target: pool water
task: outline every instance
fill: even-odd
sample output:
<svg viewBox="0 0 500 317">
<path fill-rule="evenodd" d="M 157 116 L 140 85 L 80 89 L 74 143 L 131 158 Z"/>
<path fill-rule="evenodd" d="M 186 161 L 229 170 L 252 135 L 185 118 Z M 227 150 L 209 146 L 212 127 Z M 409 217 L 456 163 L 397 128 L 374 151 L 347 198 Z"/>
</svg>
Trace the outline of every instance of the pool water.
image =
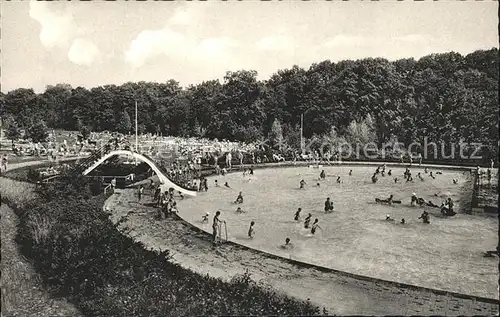
<svg viewBox="0 0 500 317">
<path fill-rule="evenodd" d="M 376 184 L 372 183 L 373 167 L 325 167 L 320 169 L 304 167 L 272 169 L 259 169 L 251 176 L 243 176 L 241 172 L 209 178 L 209 191 L 179 202 L 180 217 L 211 233 L 212 219 L 216 210 L 221 210 L 221 219 L 227 222 L 228 239 L 247 246 L 285 257 L 353 273 L 428 287 L 489 297 L 498 298 L 497 285 L 498 278 L 497 261 L 481 257 L 484 251 L 495 249 L 498 239 L 498 222 L 497 218 L 466 214 L 459 211 L 470 202 L 472 186 L 469 175 L 459 171 L 442 170 L 433 180 L 420 168 L 413 168 L 414 183 L 406 183 L 403 179 L 404 168 L 392 168 L 393 176 L 380 177 Z M 427 200 L 431 200 L 439 206 L 446 197 L 452 197 L 458 215 L 449 218 L 441 216 L 439 208 L 410 206 L 410 197 L 413 192 Z M 313 235 L 310 230 L 304 228 L 303 220 L 310 212 L 313 220 L 319 219 L 320 229 Z M 375 203 L 375 198 L 386 198 L 391 194 L 403 203 L 391 206 Z M 335 209 L 332 213 L 324 214 L 324 201 L 328 196 L 333 201 Z M 419 217 L 424 209 L 431 214 L 430 224 L 423 224 Z M 250 221 L 255 221 L 255 237 L 251 240 L 247 235 Z M 298 207 L 302 207 L 301 222 L 294 221 L 294 214 Z M 201 223 L 201 217 L 207 210 L 210 214 L 210 223 Z M 244 203 L 240 205 L 234 203 L 239 192 L 243 191 Z M 285 249 L 281 247 L 287 237 L 291 239 L 293 247 Z M 327 176 L 325 180 L 318 180 L 321 169 L 325 170 Z M 299 189 L 299 183 L 302 178 L 308 183 L 304 189 Z M 418 171 L 424 176 L 423 182 L 415 177 Z M 392 222 L 384 221 L 387 214 L 397 221 Z M 237 206 L 243 207 L 244 213 L 235 213 Z M 218 180 L 220 187 L 214 187 L 214 179 Z M 337 176 L 341 176 L 342 183 L 336 183 Z M 407 222 L 403 225 L 399 223 L 403 217 Z M 226 181 L 232 188 L 223 187 Z M 399 179 L 399 183 L 394 183 L 395 176 Z M 453 184 L 453 179 L 458 179 L 458 184 Z M 352 176 L 347 175 L 352 168 Z"/>
</svg>

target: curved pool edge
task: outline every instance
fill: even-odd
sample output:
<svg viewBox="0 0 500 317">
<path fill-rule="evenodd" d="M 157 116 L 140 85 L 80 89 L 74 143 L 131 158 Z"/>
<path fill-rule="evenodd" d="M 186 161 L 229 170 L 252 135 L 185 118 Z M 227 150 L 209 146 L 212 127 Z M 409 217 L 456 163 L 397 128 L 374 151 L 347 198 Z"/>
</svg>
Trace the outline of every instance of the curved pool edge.
<svg viewBox="0 0 500 317">
<path fill-rule="evenodd" d="M 500 300 L 498 299 L 466 294 L 434 288 L 431 288 L 417 285 L 404 283 L 388 280 L 352 273 L 314 264 L 307 262 L 288 258 L 258 249 L 252 248 L 243 244 L 238 243 L 231 240 L 226 240 L 224 243 L 246 250 L 260 254 L 268 258 L 283 261 L 304 268 L 312 268 L 321 272 L 337 274 L 360 280 L 372 282 L 376 283 L 389 284 L 389 285 L 407 289 L 430 292 L 440 295 L 451 296 L 464 299 L 475 300 L 481 302 L 492 304 L 500 304 Z M 208 231 L 186 220 L 177 214 L 177 218 L 185 223 L 191 230 L 204 233 L 209 236 L 211 235 Z"/>
<path fill-rule="evenodd" d="M 368 281 L 376 283 L 388 284 L 392 286 L 420 291 L 432 292 L 439 295 L 452 296 L 458 298 L 467 299 L 492 304 L 500 304 L 500 299 L 496 298 L 486 297 L 456 292 L 410 284 L 388 280 L 352 273 L 323 266 L 282 256 L 259 249 L 253 248 L 231 240 L 226 240 L 224 243 L 257 253 L 269 258 L 283 261 L 301 267 L 308 268 L 312 268 L 322 272 L 337 274 L 360 280 Z M 283 162 L 279 163 L 246 164 L 234 166 L 227 173 L 232 173 L 241 172 L 241 167 L 246 168 L 251 167 L 254 169 L 280 168 L 318 166 L 326 167 L 357 166 L 379 166 L 384 164 L 384 162 L 336 162 L 328 165 L 309 162 Z M 469 171 L 475 168 L 468 166 L 454 166 L 426 164 L 412 165 L 412 167 L 429 168 L 447 170 L 456 170 Z M 177 218 L 184 222 L 193 230 L 211 235 L 209 231 L 190 222 L 177 214 Z M 385 162 L 386 166 L 399 167 L 409 166 L 403 163 Z"/>
</svg>

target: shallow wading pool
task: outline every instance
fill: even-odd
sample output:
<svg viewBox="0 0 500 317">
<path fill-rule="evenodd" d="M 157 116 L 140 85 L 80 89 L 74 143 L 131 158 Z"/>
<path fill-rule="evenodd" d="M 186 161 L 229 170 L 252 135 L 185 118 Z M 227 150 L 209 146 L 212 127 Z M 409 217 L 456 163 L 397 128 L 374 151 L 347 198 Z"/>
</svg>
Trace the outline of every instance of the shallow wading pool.
<svg viewBox="0 0 500 317">
<path fill-rule="evenodd" d="M 412 168 L 414 183 L 403 182 L 403 168 L 392 168 L 392 176 L 379 177 L 379 181 L 375 184 L 370 181 L 375 167 L 325 166 L 321 168 L 296 167 L 271 169 L 257 169 L 252 176 L 243 176 L 241 172 L 209 178 L 209 191 L 179 201 L 179 216 L 211 234 L 212 219 L 216 210 L 221 210 L 221 219 L 226 220 L 228 239 L 246 246 L 289 258 L 352 273 L 427 287 L 498 299 L 498 263 L 496 258 L 483 258 L 484 250 L 495 250 L 498 240 L 498 218 L 479 215 L 470 215 L 460 212 L 460 206 L 470 202 L 472 186 L 468 172 L 429 169 L 435 173 L 440 170 L 443 174 L 431 179 L 422 168 Z M 438 208 L 409 206 L 412 192 L 439 205 L 447 196 L 452 198 L 459 213 L 451 218 L 442 218 Z M 309 229 L 304 229 L 303 220 L 310 212 L 313 219 L 318 218 L 321 229 L 313 236 Z M 386 198 L 391 194 L 403 203 L 390 206 L 375 203 L 375 198 Z M 335 212 L 328 214 L 323 213 L 324 201 L 329 196 L 335 205 Z M 419 217 L 424 209 L 431 214 L 430 224 L 423 224 Z M 251 220 L 256 222 L 254 239 L 246 237 Z M 239 206 L 234 203 L 239 191 L 243 191 L 244 203 Z M 294 221 L 294 214 L 298 207 L 302 207 L 301 222 Z M 286 236 L 291 239 L 294 248 L 282 249 Z M 210 223 L 201 223 L 201 217 L 207 210 L 210 214 Z M 321 169 L 327 173 L 326 180 L 318 180 Z M 306 189 L 298 189 L 301 178 L 307 182 Z M 424 176 L 423 182 L 415 177 L 418 171 Z M 389 222 L 384 220 L 388 214 L 397 221 Z M 243 214 L 235 212 L 238 206 L 245 210 Z M 336 183 L 337 176 L 341 176 L 342 183 Z M 406 221 L 405 225 L 398 224 L 403 217 Z M 222 186 L 227 181 L 232 189 Z M 214 179 L 218 179 L 219 187 L 215 187 Z M 394 177 L 400 178 L 400 182 L 394 183 Z M 458 179 L 458 184 L 453 184 L 453 179 Z M 352 176 L 347 175 L 352 168 Z"/>
</svg>

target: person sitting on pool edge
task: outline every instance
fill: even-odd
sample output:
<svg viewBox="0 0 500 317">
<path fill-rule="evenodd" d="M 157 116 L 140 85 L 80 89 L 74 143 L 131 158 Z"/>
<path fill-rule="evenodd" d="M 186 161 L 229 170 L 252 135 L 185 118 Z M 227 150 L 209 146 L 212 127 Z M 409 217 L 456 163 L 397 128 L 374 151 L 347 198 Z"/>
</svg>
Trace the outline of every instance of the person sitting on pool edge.
<svg viewBox="0 0 500 317">
<path fill-rule="evenodd" d="M 329 197 L 328 197 L 325 202 L 324 205 L 324 209 L 325 213 L 332 212 L 334 210 L 334 206 L 332 201 L 331 201 Z"/>
<path fill-rule="evenodd" d="M 254 231 L 253 226 L 255 225 L 255 221 L 251 221 L 250 226 L 248 232 L 248 237 L 252 239 L 253 239 L 254 235 Z"/>
<path fill-rule="evenodd" d="M 300 189 L 303 189 L 306 184 L 306 182 L 302 179 L 300 182 Z"/>
<path fill-rule="evenodd" d="M 297 208 L 299 209 L 295 212 L 294 219 L 295 221 L 299 221 L 300 217 L 300 214 L 302 210 L 301 208 Z"/>
<path fill-rule="evenodd" d="M 244 203 L 243 202 L 243 199 L 242 192 L 240 191 L 236 200 L 235 203 L 240 204 Z"/>
</svg>

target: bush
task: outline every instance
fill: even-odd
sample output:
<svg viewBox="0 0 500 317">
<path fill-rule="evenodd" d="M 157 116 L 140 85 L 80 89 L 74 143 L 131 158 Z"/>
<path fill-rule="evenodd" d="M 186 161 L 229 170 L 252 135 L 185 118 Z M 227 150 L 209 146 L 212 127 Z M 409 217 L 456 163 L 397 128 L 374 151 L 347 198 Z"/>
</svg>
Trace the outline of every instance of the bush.
<svg viewBox="0 0 500 317">
<path fill-rule="evenodd" d="M 250 275 L 246 273 L 227 282 L 207 276 L 202 276 L 169 261 L 169 252 L 150 251 L 118 230 L 119 223 L 114 225 L 102 209 L 105 198 L 103 195 L 91 197 L 87 185 L 83 180 L 67 174 L 60 179 L 65 183 L 47 185 L 36 189 L 40 199 L 16 210 L 21 219 L 17 239 L 21 246 L 21 252 L 33 261 L 35 268 L 42 276 L 44 283 L 57 293 L 68 297 L 78 304 L 84 314 L 92 316 L 184 316 L 207 315 L 319 315 L 319 309 L 309 303 L 291 299 L 251 280 Z"/>
</svg>

